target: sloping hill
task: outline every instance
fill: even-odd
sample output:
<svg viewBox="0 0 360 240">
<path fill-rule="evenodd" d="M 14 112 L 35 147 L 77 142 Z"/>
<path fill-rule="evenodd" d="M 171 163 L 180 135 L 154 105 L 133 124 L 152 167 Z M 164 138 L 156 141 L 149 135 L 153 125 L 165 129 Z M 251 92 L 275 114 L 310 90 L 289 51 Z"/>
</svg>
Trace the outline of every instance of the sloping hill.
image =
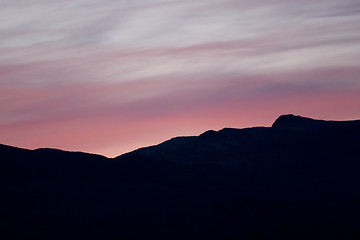
<svg viewBox="0 0 360 240">
<path fill-rule="evenodd" d="M 271 128 L 261 127 L 242 129 L 223 129 L 219 131 L 208 131 L 196 137 L 177 137 L 158 145 L 140 149 L 113 159 L 91 154 L 66 152 L 61 150 L 41 149 L 32 151 L 0 145 L 0 217 L 1 235 L 7 238 L 70 239 L 264 239 L 360 239 L 360 207 L 360 179 L 359 175 L 360 163 L 359 151 L 360 121 L 323 121 L 291 115 L 279 116 Z"/>
</svg>

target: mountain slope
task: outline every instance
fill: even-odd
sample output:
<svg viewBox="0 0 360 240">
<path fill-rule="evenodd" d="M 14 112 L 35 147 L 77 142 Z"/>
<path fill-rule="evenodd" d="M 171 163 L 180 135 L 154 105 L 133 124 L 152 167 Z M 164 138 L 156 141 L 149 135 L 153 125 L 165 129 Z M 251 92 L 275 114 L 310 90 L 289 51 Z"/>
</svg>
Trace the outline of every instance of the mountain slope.
<svg viewBox="0 0 360 240">
<path fill-rule="evenodd" d="M 47 239 L 145 239 L 324 239 L 360 239 L 358 227 L 360 223 L 360 202 L 359 151 L 360 121 L 323 121 L 291 115 L 283 115 L 278 118 L 270 128 L 260 127 L 244 129 L 223 129 L 219 131 L 208 131 L 196 137 L 178 137 L 158 145 L 140 149 L 113 159 L 108 159 L 102 156 L 45 149 L 31 151 L 0 145 L 0 189 L 2 197 L 0 201 L 0 235 L 15 238 L 33 237 Z"/>
</svg>

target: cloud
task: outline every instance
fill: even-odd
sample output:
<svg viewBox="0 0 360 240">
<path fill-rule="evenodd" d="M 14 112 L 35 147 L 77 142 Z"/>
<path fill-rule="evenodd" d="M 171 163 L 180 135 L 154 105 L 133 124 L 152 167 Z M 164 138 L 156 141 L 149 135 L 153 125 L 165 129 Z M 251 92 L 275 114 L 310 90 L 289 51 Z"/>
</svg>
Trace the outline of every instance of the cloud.
<svg viewBox="0 0 360 240">
<path fill-rule="evenodd" d="M 1 142 L 26 147 L 48 146 L 104 153 L 112 156 L 146 144 L 152 144 L 176 135 L 193 134 L 212 128 L 249 126 L 258 124 L 269 125 L 280 113 L 291 112 L 316 117 L 340 119 L 345 118 L 359 118 L 359 95 L 360 25 L 359 2 L 354 0 L 300 1 L 261 0 L 257 1 L 240 0 L 172 1 L 122 1 L 106 0 L 101 2 L 90 0 L 66 1 L 39 0 L 0 2 L 0 120 Z"/>
<path fill-rule="evenodd" d="M 115 145 L 112 150 L 107 149 L 107 154 L 112 156 L 139 146 L 158 142 L 174 135 L 197 134 L 209 128 L 242 127 L 257 123 L 253 117 L 264 114 L 258 124 L 269 126 L 277 114 L 296 111 L 302 114 L 318 114 L 326 109 L 328 116 L 335 116 L 338 111 L 354 112 L 358 107 L 360 88 L 357 78 L 360 72 L 359 68 L 340 68 L 301 72 L 292 72 L 272 75 L 234 76 L 227 76 L 202 79 L 188 79 L 184 85 L 184 79 L 160 79 L 152 81 L 130 82 L 109 85 L 96 83 L 95 84 L 33 88 L 2 89 L 1 100 L 2 117 L 0 127 L 3 142 L 11 143 L 18 141 L 29 147 L 43 146 L 47 144 L 68 149 L 77 148 L 86 151 L 93 151 Z"/>
</svg>

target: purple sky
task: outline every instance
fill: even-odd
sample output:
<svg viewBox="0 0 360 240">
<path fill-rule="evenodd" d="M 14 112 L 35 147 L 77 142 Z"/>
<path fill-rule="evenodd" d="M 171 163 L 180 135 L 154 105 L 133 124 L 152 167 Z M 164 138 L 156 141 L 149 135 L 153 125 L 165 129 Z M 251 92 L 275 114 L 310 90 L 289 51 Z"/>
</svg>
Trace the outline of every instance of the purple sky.
<svg viewBox="0 0 360 240">
<path fill-rule="evenodd" d="M 171 137 L 181 135 L 196 135 L 206 130 L 227 127 L 239 128 L 260 125 L 269 126 L 279 114 L 293 113 L 316 118 L 340 120 L 360 118 L 360 0 L 291 1 L 269 0 L 204 0 L 200 1 L 110 0 L 97 1 L 91 0 L 18 0 L 0 1 L 0 143 L 29 148 L 50 147 L 99 153 L 109 156 L 115 156 L 142 146 L 156 144 Z"/>
</svg>

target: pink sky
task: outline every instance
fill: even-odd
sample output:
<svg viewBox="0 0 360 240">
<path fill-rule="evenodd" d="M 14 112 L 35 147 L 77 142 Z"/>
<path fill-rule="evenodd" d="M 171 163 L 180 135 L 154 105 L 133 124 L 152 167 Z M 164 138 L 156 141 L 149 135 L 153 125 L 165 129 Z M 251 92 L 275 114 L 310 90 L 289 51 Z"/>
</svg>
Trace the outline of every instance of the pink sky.
<svg viewBox="0 0 360 240">
<path fill-rule="evenodd" d="M 22 1 L 15 0 L 0 4 L 0 117 L 0 143 L 27 148 L 48 147 L 97 153 L 112 157 L 145 146 L 156 144 L 175 136 L 196 135 L 210 129 L 218 130 L 225 127 L 270 126 L 279 115 L 290 113 L 316 118 L 337 120 L 360 119 L 360 2 L 356 0 L 293 1 L 267 0 L 209 0 L 195 1 L 151 0 L 115 1 L 75 0 L 71 1 L 35 0 Z"/>
</svg>

